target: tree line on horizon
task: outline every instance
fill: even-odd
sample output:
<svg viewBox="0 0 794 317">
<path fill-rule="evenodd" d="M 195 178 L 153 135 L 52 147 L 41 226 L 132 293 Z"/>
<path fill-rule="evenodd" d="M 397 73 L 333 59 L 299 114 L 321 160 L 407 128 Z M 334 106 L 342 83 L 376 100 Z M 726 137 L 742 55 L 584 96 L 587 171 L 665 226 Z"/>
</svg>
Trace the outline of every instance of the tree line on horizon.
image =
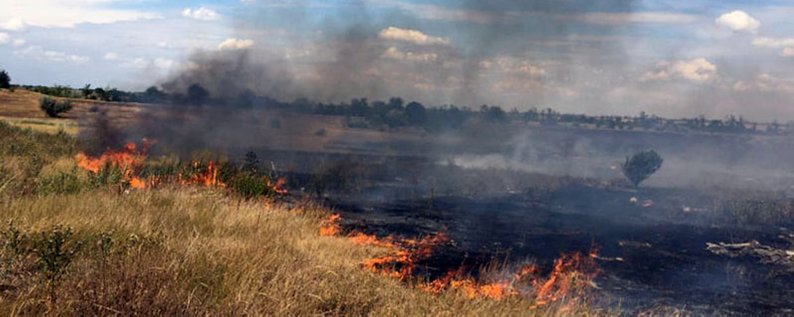
<svg viewBox="0 0 794 317">
<path fill-rule="evenodd" d="M 761 124 L 744 120 L 741 116 L 730 115 L 723 119 L 707 119 L 704 115 L 694 118 L 668 119 L 642 112 L 637 116 L 593 115 L 562 113 L 549 108 L 541 109 L 534 107 L 524 111 L 512 110 L 506 111 L 497 105 L 483 105 L 474 109 L 465 106 L 447 105 L 428 107 L 416 101 L 407 102 L 398 96 L 385 101 L 377 100 L 371 101 L 366 98 L 354 98 L 347 102 L 318 102 L 302 97 L 289 102 L 258 95 L 248 89 L 234 98 L 214 98 L 207 89 L 198 84 L 192 84 L 182 93 L 165 91 L 153 85 L 142 92 L 131 92 L 109 87 L 104 88 L 87 85 L 79 89 L 66 86 L 45 86 L 23 85 L 19 87 L 51 96 L 116 102 L 155 103 L 199 107 L 208 105 L 245 108 L 269 108 L 308 114 L 342 116 L 347 118 L 348 126 L 355 128 L 384 128 L 417 127 L 432 132 L 460 129 L 466 122 L 472 119 L 498 124 L 517 123 L 550 126 L 558 125 L 613 130 L 629 130 L 675 132 L 687 132 L 691 131 L 716 133 L 753 134 L 769 134 L 773 135 L 790 134 L 793 130 L 790 123 L 777 123 Z M 9 74 L 0 69 L 0 88 L 11 88 Z"/>
</svg>

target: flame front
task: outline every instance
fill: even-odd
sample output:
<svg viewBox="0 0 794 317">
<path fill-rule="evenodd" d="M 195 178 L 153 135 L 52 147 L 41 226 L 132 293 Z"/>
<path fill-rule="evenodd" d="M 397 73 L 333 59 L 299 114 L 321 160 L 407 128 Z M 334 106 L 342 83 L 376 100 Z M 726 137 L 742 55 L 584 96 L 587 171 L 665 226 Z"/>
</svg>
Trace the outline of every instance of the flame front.
<svg viewBox="0 0 794 317">
<path fill-rule="evenodd" d="M 520 296 L 532 298 L 537 306 L 542 306 L 565 299 L 575 300 L 583 296 L 583 292 L 599 271 L 595 261 L 597 254 L 592 250 L 586 257 L 578 252 L 562 255 L 554 261 L 553 270 L 547 276 L 541 275 L 538 267 L 533 264 L 523 266 L 514 273 L 492 282 L 478 282 L 470 277 L 463 277 L 462 270 L 453 271 L 443 278 L 432 281 L 425 285 L 424 289 L 436 294 L 446 289 L 458 290 L 469 298 L 487 298 L 495 300 L 500 300 L 513 296 Z"/>
<path fill-rule="evenodd" d="M 383 238 L 378 238 L 373 235 L 369 235 L 359 232 L 353 232 L 346 237 L 356 244 L 376 246 L 387 249 L 387 254 L 364 261 L 361 265 L 373 272 L 392 278 L 402 280 L 406 280 L 412 276 L 415 268 L 415 263 L 430 257 L 434 248 L 438 245 L 449 241 L 448 237 L 442 232 L 424 237 L 418 240 L 414 239 L 410 239 L 396 240 L 390 236 Z M 341 230 L 339 223 L 342 220 L 340 214 L 333 214 L 326 220 L 320 228 L 320 236 L 334 236 L 340 234 Z"/>
<path fill-rule="evenodd" d="M 225 187 L 225 185 L 218 177 L 218 169 L 214 161 L 210 160 L 205 168 L 201 162 L 196 161 L 192 162 L 193 172 L 187 175 L 179 174 L 179 183 L 183 185 L 202 185 L 208 187 Z"/>
<path fill-rule="evenodd" d="M 339 222 L 341 221 L 341 215 L 337 214 L 332 214 L 328 219 L 324 221 L 320 228 L 320 236 L 334 236 L 338 234 L 341 230 Z"/>
<path fill-rule="evenodd" d="M 533 299 L 536 306 L 543 306 L 566 298 L 572 300 L 568 303 L 575 303 L 599 271 L 595 261 L 597 255 L 594 250 L 585 256 L 578 252 L 562 255 L 554 261 L 554 266 L 548 275 L 541 274 L 539 268 L 533 264 L 522 265 L 513 273 L 501 274 L 502 278 L 492 279 L 486 282 L 479 281 L 472 277 L 466 276 L 463 267 L 451 271 L 442 277 L 418 285 L 419 288 L 433 294 L 440 294 L 446 290 L 454 290 L 471 299 L 484 298 L 498 301 L 517 296 Z M 417 262 L 429 258 L 436 247 L 451 240 L 443 232 L 417 240 L 413 239 L 397 240 L 390 236 L 382 238 L 354 231 L 346 237 L 356 244 L 375 246 L 388 249 L 384 255 L 366 260 L 361 264 L 367 269 L 387 277 L 404 281 L 413 276 Z M 321 236 L 332 236 L 339 235 L 341 230 L 339 223 L 342 217 L 338 214 L 332 214 L 320 229 Z"/>
<path fill-rule="evenodd" d="M 441 244 L 449 241 L 445 233 L 441 232 L 433 235 L 426 236 L 419 240 L 411 239 L 399 240 L 395 240 L 390 236 L 383 239 L 377 239 L 376 237 L 358 233 L 350 237 L 356 243 L 368 244 L 386 248 L 389 250 L 385 255 L 371 259 L 365 261 L 362 265 L 371 271 L 392 278 L 402 280 L 406 280 L 413 276 L 416 262 L 429 258 L 436 247 Z"/>
<path fill-rule="evenodd" d="M 140 151 L 134 142 L 127 143 L 122 149 L 117 151 L 109 150 L 97 157 L 92 157 L 82 152 L 78 153 L 75 158 L 78 166 L 97 175 L 104 167 L 111 167 L 118 168 L 121 172 L 125 181 L 129 183 L 132 188 L 146 188 L 146 183 L 136 176 L 147 157 L 148 150 L 155 143 L 144 138 L 141 143 L 142 145 Z"/>
</svg>

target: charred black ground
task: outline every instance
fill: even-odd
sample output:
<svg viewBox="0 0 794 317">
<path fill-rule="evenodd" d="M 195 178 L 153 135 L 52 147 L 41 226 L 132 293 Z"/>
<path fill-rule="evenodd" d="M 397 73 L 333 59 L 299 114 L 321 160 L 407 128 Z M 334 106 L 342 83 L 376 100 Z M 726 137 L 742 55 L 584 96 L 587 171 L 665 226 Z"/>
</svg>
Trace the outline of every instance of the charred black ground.
<svg viewBox="0 0 794 317">
<path fill-rule="evenodd" d="M 453 242 L 442 247 L 423 263 L 419 274 L 434 278 L 463 265 L 475 277 L 481 268 L 492 263 L 521 263 L 534 260 L 547 270 L 561 253 L 598 249 L 598 263 L 603 270 L 596 280 L 596 294 L 601 304 L 612 308 L 618 305 L 628 314 L 673 307 L 697 314 L 788 315 L 794 310 L 791 267 L 764 263 L 751 256 L 732 258 L 714 254 L 706 249 L 707 243 L 756 241 L 786 251 L 792 247 L 792 199 L 786 188 L 773 190 L 789 180 L 765 177 L 776 173 L 776 168 L 762 169 L 757 163 L 761 160 L 774 161 L 778 158 L 750 152 L 724 160 L 717 158 L 740 146 L 759 150 L 786 139 L 749 140 L 722 135 L 682 135 L 636 132 L 619 135 L 620 142 L 609 132 L 562 128 L 556 129 L 541 128 L 521 134 L 527 144 L 539 149 L 516 162 L 533 169 L 497 165 L 467 166 L 454 158 L 469 155 L 516 155 L 515 143 L 487 142 L 488 146 L 442 151 L 443 147 L 424 146 L 431 150 L 422 155 L 422 143 L 334 141 L 325 144 L 328 148 L 345 151 L 331 152 L 288 151 L 261 149 L 262 157 L 275 167 L 281 166 L 294 191 L 321 198 L 343 215 L 345 228 L 382 236 L 418 237 L 446 230 Z M 620 156 L 605 153 L 625 153 L 644 148 L 658 148 L 672 162 L 653 184 L 636 188 L 628 184 L 612 166 L 620 163 Z M 716 168 L 706 171 L 698 170 L 698 163 L 682 164 L 694 151 L 702 158 L 710 157 Z M 588 168 L 570 169 L 568 176 L 558 167 L 587 164 Z M 576 144 L 589 144 L 583 150 Z M 560 139 L 575 143 L 568 145 Z"/>
</svg>

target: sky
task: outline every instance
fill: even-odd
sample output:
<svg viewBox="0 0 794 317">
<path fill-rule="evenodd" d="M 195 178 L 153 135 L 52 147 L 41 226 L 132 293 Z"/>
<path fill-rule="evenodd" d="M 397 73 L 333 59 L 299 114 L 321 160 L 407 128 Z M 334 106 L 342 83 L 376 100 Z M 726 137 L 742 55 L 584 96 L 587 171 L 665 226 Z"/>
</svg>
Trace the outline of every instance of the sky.
<svg viewBox="0 0 794 317">
<path fill-rule="evenodd" d="M 222 79 L 242 78 L 244 88 L 281 98 L 307 97 L 321 101 L 340 101 L 355 97 L 380 99 L 397 96 L 431 105 L 453 104 L 474 107 L 487 103 L 509 109 L 550 108 L 571 113 L 635 115 L 642 111 L 668 117 L 706 116 L 720 119 L 731 114 L 762 121 L 794 122 L 794 1 L 588 0 L 483 1 L 355 0 L 236 0 L 214 1 L 130 0 L 0 0 L 0 67 L 8 70 L 14 83 L 27 84 L 114 87 L 129 90 L 140 90 L 179 78 L 187 80 L 223 71 Z M 242 55 L 243 62 L 227 62 Z M 206 75 L 196 70 L 213 71 Z"/>
</svg>

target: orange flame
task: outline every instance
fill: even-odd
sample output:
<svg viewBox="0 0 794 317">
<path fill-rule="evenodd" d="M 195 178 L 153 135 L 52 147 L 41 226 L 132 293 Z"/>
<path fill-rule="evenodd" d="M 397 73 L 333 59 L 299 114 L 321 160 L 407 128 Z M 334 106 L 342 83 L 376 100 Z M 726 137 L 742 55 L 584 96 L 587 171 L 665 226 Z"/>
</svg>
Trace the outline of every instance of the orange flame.
<svg viewBox="0 0 794 317">
<path fill-rule="evenodd" d="M 136 176 L 137 172 L 143 164 L 147 156 L 148 150 L 155 142 L 143 138 L 141 144 L 141 149 L 139 150 L 134 142 L 127 143 L 122 149 L 117 151 L 109 150 L 97 157 L 91 157 L 82 152 L 78 153 L 75 158 L 78 166 L 95 174 L 99 173 L 101 169 L 107 166 L 117 167 L 122 171 L 124 180 L 128 182 L 132 188 L 146 188 L 145 182 Z"/>
<path fill-rule="evenodd" d="M 138 189 L 142 189 L 146 188 L 146 182 L 141 179 L 137 177 L 134 177 L 129 181 L 131 189 L 132 188 Z"/>
<path fill-rule="evenodd" d="M 435 247 L 450 240 L 444 232 L 433 234 L 418 240 L 413 239 L 395 240 L 390 236 L 382 239 L 361 233 L 355 233 L 348 237 L 354 242 L 360 244 L 364 244 L 387 248 L 388 252 L 384 255 L 367 260 L 361 264 L 371 271 L 394 279 L 405 280 L 411 277 L 415 269 L 415 263 L 430 257 Z"/>
<path fill-rule="evenodd" d="M 566 298 L 577 299 L 582 295 L 585 288 L 597 274 L 599 270 L 595 262 L 597 255 L 594 250 L 585 256 L 578 252 L 562 255 L 554 261 L 553 270 L 546 276 L 541 275 L 538 267 L 534 264 L 522 265 L 515 272 L 494 280 L 484 282 L 465 276 L 463 267 L 451 271 L 442 277 L 419 285 L 418 288 L 433 294 L 439 294 L 446 290 L 457 290 L 470 299 L 482 298 L 500 301 L 517 295 L 534 299 L 536 306 L 542 306 Z M 410 239 L 396 240 L 390 236 L 382 238 L 355 231 L 346 237 L 353 242 L 362 245 L 368 245 L 386 248 L 387 252 L 383 255 L 363 261 L 362 266 L 374 272 L 393 279 L 406 280 L 413 276 L 416 262 L 429 258 L 436 247 L 450 240 L 443 231 L 420 239 Z M 319 229 L 322 236 L 337 236 L 341 230 L 339 223 L 342 217 L 338 214 L 332 214 Z"/>
<path fill-rule="evenodd" d="M 579 290 L 591 282 L 599 270 L 594 262 L 597 255 L 594 250 L 587 256 L 583 256 L 578 252 L 571 254 L 564 254 L 559 258 L 555 260 L 553 269 L 546 280 L 542 283 L 538 280 L 533 281 L 536 290 L 535 297 L 536 304 L 541 306 L 561 299 L 569 295 L 572 290 Z"/>
<path fill-rule="evenodd" d="M 284 195 L 288 194 L 288 190 L 283 186 L 287 183 L 286 182 L 285 178 L 281 177 L 277 179 L 275 183 L 271 183 L 269 179 L 268 182 L 268 187 L 269 187 L 277 194 Z"/>
<path fill-rule="evenodd" d="M 341 220 L 341 215 L 337 214 L 332 214 L 328 219 L 324 221 L 320 228 L 320 236 L 335 236 L 341 231 L 341 227 L 339 223 Z"/>
<path fill-rule="evenodd" d="M 489 282 L 479 282 L 470 277 L 464 277 L 462 269 L 450 272 L 442 278 L 431 281 L 419 287 L 434 294 L 440 294 L 445 288 L 459 291 L 468 298 L 486 298 L 494 300 L 501 300 L 514 296 L 523 296 L 533 298 L 537 306 L 543 306 L 567 298 L 578 298 L 599 271 L 595 263 L 596 254 L 593 250 L 588 256 L 583 256 L 579 253 L 565 254 L 555 260 L 553 269 L 548 276 L 541 276 L 536 265 L 524 265 L 508 277 Z"/>
<path fill-rule="evenodd" d="M 210 160 L 205 169 L 200 162 L 194 161 L 192 165 L 195 172 L 187 176 L 180 174 L 179 177 L 179 183 L 183 185 L 202 185 L 208 187 L 225 187 L 225 185 L 218 177 L 218 169 L 214 161 Z"/>
<path fill-rule="evenodd" d="M 430 257 L 434 248 L 438 245 L 450 240 L 443 232 L 432 235 L 426 236 L 419 240 L 411 239 L 396 240 L 389 236 L 381 239 L 374 236 L 365 234 L 360 232 L 355 232 L 348 235 L 348 239 L 357 244 L 377 246 L 387 249 L 387 254 L 364 261 L 361 265 L 373 272 L 392 278 L 401 280 L 405 280 L 412 276 L 414 271 L 416 262 Z M 338 235 L 341 230 L 339 223 L 342 217 L 338 214 L 333 214 L 324 222 L 320 229 L 320 236 L 331 236 Z"/>
</svg>

